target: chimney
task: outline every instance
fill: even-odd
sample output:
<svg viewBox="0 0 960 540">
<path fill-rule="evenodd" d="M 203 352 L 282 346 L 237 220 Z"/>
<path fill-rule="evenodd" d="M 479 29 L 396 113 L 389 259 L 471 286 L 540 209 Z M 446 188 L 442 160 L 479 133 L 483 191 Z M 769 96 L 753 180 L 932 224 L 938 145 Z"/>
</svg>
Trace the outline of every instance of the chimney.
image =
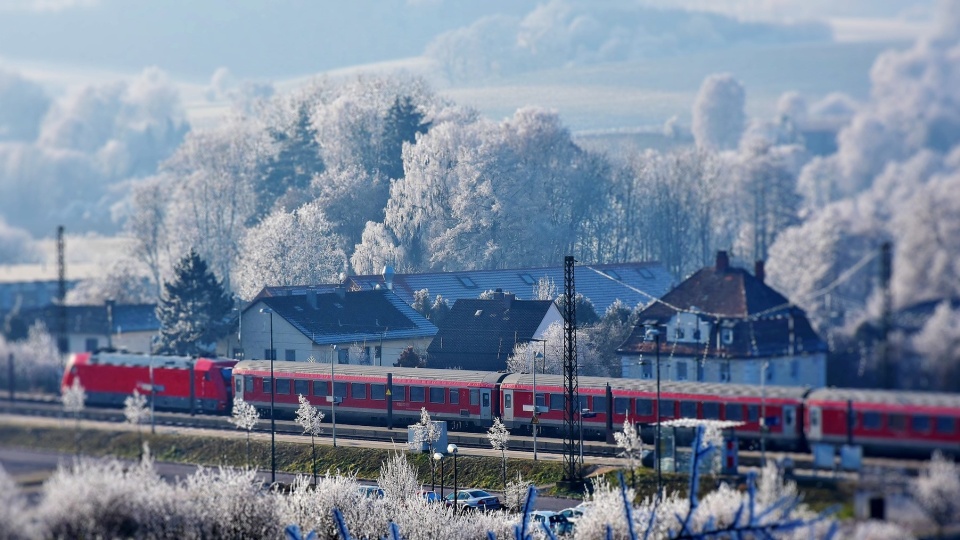
<svg viewBox="0 0 960 540">
<path fill-rule="evenodd" d="M 501 300 L 504 298 L 503 289 L 501 288 L 496 288 L 493 295 L 492 296 L 493 299 L 497 299 Z"/>
<path fill-rule="evenodd" d="M 391 265 L 385 265 L 382 271 L 382 276 L 384 280 L 387 289 L 392 291 L 393 287 L 393 280 L 395 272 Z"/>
<path fill-rule="evenodd" d="M 508 310 L 511 309 L 512 303 L 515 299 L 515 294 L 511 293 L 504 293 L 503 298 L 504 308 Z"/>
<path fill-rule="evenodd" d="M 341 300 L 345 299 L 346 288 L 341 284 L 334 288 L 335 292 Z"/>
<path fill-rule="evenodd" d="M 306 291 L 306 297 L 309 305 L 314 310 L 318 309 L 317 298 L 317 294 L 316 290 L 310 290 Z"/>
<path fill-rule="evenodd" d="M 754 275 L 760 282 L 764 282 L 765 278 L 765 274 L 764 261 L 762 260 L 757 260 L 755 263 L 755 270 Z"/>
<path fill-rule="evenodd" d="M 715 270 L 717 273 L 721 273 L 727 271 L 729 267 L 729 259 L 728 255 L 726 251 L 718 251 L 717 253 Z"/>
</svg>

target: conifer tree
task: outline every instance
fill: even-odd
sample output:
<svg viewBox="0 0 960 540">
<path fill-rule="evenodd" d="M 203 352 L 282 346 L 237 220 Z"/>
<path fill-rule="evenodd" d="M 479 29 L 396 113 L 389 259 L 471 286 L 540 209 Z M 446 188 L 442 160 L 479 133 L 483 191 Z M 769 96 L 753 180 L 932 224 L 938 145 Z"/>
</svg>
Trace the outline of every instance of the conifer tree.
<svg viewBox="0 0 960 540">
<path fill-rule="evenodd" d="M 209 269 L 207 264 L 193 249 L 176 265 L 173 281 L 165 283 L 156 312 L 160 325 L 160 332 L 155 342 L 154 353 L 161 354 L 198 356 L 214 353 L 217 341 L 229 331 L 228 320 L 233 304 L 232 298 L 224 289 L 223 285 Z"/>
</svg>

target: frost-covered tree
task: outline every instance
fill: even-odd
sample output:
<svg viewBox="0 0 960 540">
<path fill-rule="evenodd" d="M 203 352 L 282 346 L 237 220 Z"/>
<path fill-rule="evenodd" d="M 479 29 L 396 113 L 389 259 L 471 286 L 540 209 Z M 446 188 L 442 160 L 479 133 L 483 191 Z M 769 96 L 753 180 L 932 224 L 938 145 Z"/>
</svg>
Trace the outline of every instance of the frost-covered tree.
<svg viewBox="0 0 960 540">
<path fill-rule="evenodd" d="M 911 483 L 910 490 L 914 499 L 923 510 L 938 527 L 938 531 L 941 535 L 945 526 L 960 522 L 960 467 L 951 459 L 947 458 L 939 451 L 935 451 L 927 465 Z"/>
<path fill-rule="evenodd" d="M 37 391 L 53 393 L 59 391 L 63 368 L 63 357 L 59 350 L 55 339 L 40 321 L 27 328 L 25 339 L 14 341 L 0 337 L 0 358 L 7 358 L 12 354 L 14 358 L 14 373 L 16 388 L 22 391 Z M 16 318 L 7 320 L 9 326 L 16 326 Z M 6 380 L 9 372 L 0 374 L 0 379 Z M 8 333 L 13 329 L 7 329 L 4 333 Z"/>
<path fill-rule="evenodd" d="M 173 184 L 172 179 L 162 174 L 142 180 L 135 184 L 130 195 L 130 212 L 124 224 L 124 231 L 132 240 L 129 250 L 132 257 L 147 267 L 155 288 L 155 295 L 159 297 L 163 280 L 163 272 L 168 267 L 170 259 L 170 241 L 168 237 L 166 218 L 168 212 L 169 192 Z"/>
<path fill-rule="evenodd" d="M 486 433 L 493 450 L 501 452 L 502 464 L 502 473 L 504 488 L 505 490 L 507 486 L 507 465 L 505 453 L 509 445 L 510 433 L 498 417 L 494 419 L 493 424 Z"/>
<path fill-rule="evenodd" d="M 85 390 L 78 377 L 74 377 L 73 382 L 70 386 L 64 389 L 61 398 L 64 412 L 71 414 L 75 417 L 75 442 L 77 455 L 80 455 L 80 413 L 85 409 L 86 395 Z"/>
<path fill-rule="evenodd" d="M 745 89 L 731 74 L 715 74 L 706 78 L 702 84 L 693 107 L 692 120 L 692 131 L 698 147 L 710 150 L 730 150 L 737 147 L 744 129 L 745 121 L 744 105 L 745 101 Z"/>
<path fill-rule="evenodd" d="M 620 377 L 622 369 L 620 356 L 616 352 L 618 347 L 626 340 L 634 326 L 636 312 L 631 311 L 621 300 L 617 300 L 608 307 L 603 316 L 596 324 L 584 329 L 583 333 L 587 340 L 586 347 L 590 354 L 589 361 L 585 367 L 584 374 L 611 377 Z"/>
<path fill-rule="evenodd" d="M 346 256 L 340 247 L 341 242 L 316 202 L 311 202 L 290 213 L 280 208 L 248 231 L 242 242 L 243 257 L 236 265 L 235 283 L 237 292 L 243 299 L 251 299 L 266 285 L 277 286 L 329 282 L 346 268 Z"/>
<path fill-rule="evenodd" d="M 147 398 L 135 389 L 131 395 L 125 398 L 123 411 L 125 419 L 127 422 L 136 426 L 138 435 L 138 445 L 141 450 L 143 447 L 143 441 L 141 424 L 150 418 L 150 411 L 147 405 Z"/>
<path fill-rule="evenodd" d="M 912 346 L 921 356 L 920 366 L 925 376 L 923 381 L 929 388 L 952 392 L 960 391 L 960 359 L 957 352 L 960 348 L 960 312 L 952 308 L 950 301 L 944 301 L 938 305 L 919 333 L 912 337 Z"/>
<path fill-rule="evenodd" d="M 156 288 L 151 285 L 135 260 L 127 258 L 121 258 L 112 262 L 101 275 L 80 281 L 67 295 L 67 303 L 74 305 L 90 305 L 103 304 L 108 300 L 112 300 L 119 304 L 144 304 L 156 302 Z"/>
<path fill-rule="evenodd" d="M 0 465 L 0 538 L 12 540 L 25 540 L 36 537 L 30 517 L 26 500 L 21 493 L 15 481 L 8 474 L 4 468 Z"/>
<path fill-rule="evenodd" d="M 208 268 L 206 263 L 193 249 L 177 263 L 172 280 L 164 284 L 163 292 L 156 310 L 157 317 L 160 323 L 160 330 L 154 346 L 154 352 L 159 354 L 188 355 L 196 356 L 214 354 L 217 340 L 227 334 L 230 330 L 228 319 L 234 303 L 223 285 Z"/>
<path fill-rule="evenodd" d="M 526 503 L 527 497 L 530 491 L 532 483 L 524 479 L 518 470 L 516 479 L 507 483 L 504 492 L 504 505 L 508 510 L 516 512 L 522 509 Z"/>
<path fill-rule="evenodd" d="M 232 416 L 229 421 L 239 429 L 244 429 L 247 433 L 246 439 L 247 467 L 250 467 L 250 434 L 259 422 L 260 416 L 255 406 L 244 401 L 241 396 L 235 396 L 233 403 Z"/>
<path fill-rule="evenodd" d="M 384 497 L 401 504 L 411 502 L 420 498 L 419 492 L 421 488 L 416 468 L 411 464 L 403 453 L 397 452 L 382 464 L 378 481 L 378 485 L 384 492 Z"/>
<path fill-rule="evenodd" d="M 620 451 L 619 455 L 625 459 L 630 470 L 631 476 L 631 487 L 635 489 L 635 475 L 636 469 L 643 455 L 643 448 L 642 441 L 636 428 L 628 414 L 624 422 L 622 431 L 614 433 L 615 442 Z"/>
<path fill-rule="evenodd" d="M 433 421 L 426 407 L 421 407 L 421 417 L 419 422 L 410 426 L 413 430 L 413 435 L 409 445 L 412 450 L 420 452 L 425 444 L 428 448 L 427 456 L 432 456 L 434 452 L 434 446 L 439 439 L 441 434 L 440 426 L 437 422 Z"/>
<path fill-rule="evenodd" d="M 312 466 L 313 480 L 315 485 L 317 481 L 316 452 L 315 437 L 320 435 L 322 431 L 322 421 L 326 415 L 318 408 L 313 406 L 301 393 L 298 397 L 299 403 L 299 407 L 296 413 L 296 421 L 303 429 L 305 433 L 309 433 L 311 437 Z"/>
</svg>

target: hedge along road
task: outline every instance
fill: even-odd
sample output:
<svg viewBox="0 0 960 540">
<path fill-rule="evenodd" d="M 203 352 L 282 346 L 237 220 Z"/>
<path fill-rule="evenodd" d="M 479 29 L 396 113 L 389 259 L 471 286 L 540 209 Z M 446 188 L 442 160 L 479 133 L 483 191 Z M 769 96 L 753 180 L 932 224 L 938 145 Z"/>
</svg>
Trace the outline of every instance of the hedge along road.
<svg viewBox="0 0 960 540">
<path fill-rule="evenodd" d="M 75 458 L 72 448 L 74 422 L 72 418 L 56 418 L 0 414 L 0 428 L 8 432 L 0 440 L 0 463 L 27 492 L 37 491 L 41 483 L 61 464 L 69 465 Z M 112 441 L 111 436 L 136 431 L 137 427 L 124 423 L 82 420 L 81 450 L 85 454 L 103 455 L 104 449 L 86 445 L 95 444 L 95 439 Z M 157 425 L 157 436 L 191 439 L 202 438 L 214 443 L 218 439 L 243 443 L 247 432 L 240 431 L 208 430 L 196 428 Z M 165 460 L 162 452 L 156 452 L 155 457 L 159 456 L 155 464 L 158 474 L 170 481 L 188 476 L 196 471 L 199 465 Z M 338 448 L 394 450 L 403 451 L 407 449 L 405 439 L 392 442 L 338 439 Z M 537 510 L 558 510 L 579 504 L 578 500 L 566 498 L 541 496 L 537 500 Z M 499 460 L 500 453 L 491 449 L 462 449 L 458 457 L 461 475 L 471 457 L 482 456 Z M 277 433 L 277 441 L 309 447 L 310 438 L 303 436 Z M 540 453 L 543 466 L 557 466 L 562 459 L 561 455 Z M 606 469 L 613 465 L 621 465 L 616 458 L 594 458 L 587 460 Z M 270 432 L 253 432 L 250 439 L 269 448 Z M 524 451 L 507 451 L 509 469 L 513 459 L 526 460 L 529 466 L 529 453 Z M 446 492 L 451 491 L 452 457 L 445 460 Z M 296 475 L 278 469 L 277 480 L 283 483 L 290 483 Z M 267 484 L 270 477 L 269 468 L 259 467 L 259 478 Z M 330 439 L 327 435 L 317 438 L 318 451 L 323 444 L 329 449 Z M 49 434 L 56 434 L 61 440 L 59 446 Z M 318 464 L 319 473 L 323 473 L 327 468 Z M 149 432 L 149 426 L 141 426 L 145 435 Z M 127 455 L 134 452 L 129 442 Z M 398 431 L 398 436 L 405 437 L 406 431 Z M 502 493 L 486 489 L 502 498 Z M 254 464 L 264 463 L 254 458 Z M 215 461 L 207 466 L 218 466 Z M 428 477 L 425 488 L 430 488 Z M 63 439 L 70 443 L 64 446 Z"/>
</svg>

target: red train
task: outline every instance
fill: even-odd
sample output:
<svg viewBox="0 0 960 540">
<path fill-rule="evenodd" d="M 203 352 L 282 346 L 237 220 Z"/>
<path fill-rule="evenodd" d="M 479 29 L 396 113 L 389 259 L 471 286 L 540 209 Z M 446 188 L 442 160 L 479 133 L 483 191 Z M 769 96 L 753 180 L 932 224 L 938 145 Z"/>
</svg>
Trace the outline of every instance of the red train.
<svg viewBox="0 0 960 540">
<path fill-rule="evenodd" d="M 784 387 L 664 381 L 660 388 L 661 419 L 693 418 L 743 421 L 736 434 L 749 443 L 760 438 L 760 418 L 766 419 L 768 446 L 789 449 L 806 449 L 810 443 L 856 444 L 873 454 L 928 455 L 934 448 L 960 454 L 960 394 Z M 529 428 L 533 419 L 533 375 L 490 372 L 341 365 L 325 364 L 275 361 L 275 407 L 282 416 L 293 416 L 300 393 L 320 408 L 330 407 L 331 377 L 339 421 L 366 424 L 404 426 L 418 421 L 421 407 L 426 407 L 434 419 L 449 421 L 452 429 L 485 428 L 498 416 L 512 429 Z M 154 363 L 153 379 L 158 389 L 157 406 L 169 409 L 228 412 L 234 392 L 264 411 L 270 408 L 270 362 L 265 360 L 240 361 L 98 353 L 73 356 L 62 380 L 66 387 L 79 376 L 92 404 L 119 405 L 136 387 L 150 384 L 149 365 Z M 654 423 L 657 417 L 656 381 L 579 377 L 579 394 L 585 434 L 601 434 L 608 429 L 619 430 L 627 416 L 644 427 Z M 536 388 L 539 426 L 556 432 L 563 426 L 563 377 L 555 375 L 538 375 Z"/>
<path fill-rule="evenodd" d="M 75 379 L 79 379 L 85 390 L 88 404 L 104 406 L 121 406 L 126 398 L 136 389 L 142 394 L 150 395 L 153 387 L 156 408 L 203 413 L 229 413 L 232 404 L 231 371 L 236 362 L 232 360 L 169 356 L 154 356 L 120 353 L 97 352 L 70 355 L 66 365 L 62 381 L 62 388 L 70 387 Z"/>
<path fill-rule="evenodd" d="M 743 421 L 736 434 L 748 442 L 760 439 L 760 418 L 766 419 L 766 441 L 772 448 L 805 449 L 810 442 L 861 444 L 868 453 L 924 455 L 937 448 L 953 453 L 960 452 L 960 394 L 949 394 L 827 389 L 683 382 L 662 382 L 660 394 L 661 419 L 692 418 Z M 339 418 L 360 423 L 405 425 L 419 420 L 420 407 L 426 407 L 434 419 L 448 421 L 459 427 L 487 427 L 497 415 L 511 428 L 529 427 L 533 418 L 533 375 L 451 370 L 415 369 L 335 365 L 333 375 Z M 585 433 L 603 433 L 607 428 L 618 429 L 627 417 L 644 426 L 657 421 L 656 382 L 647 380 L 580 377 L 578 384 Z M 274 407 L 289 415 L 298 407 L 298 393 L 321 407 L 329 406 L 330 365 L 279 361 L 273 366 L 277 387 Z M 270 408 L 269 373 L 270 361 L 243 361 L 234 366 L 234 391 L 261 409 Z M 536 388 L 539 426 L 557 430 L 563 425 L 563 377 L 555 375 L 538 375 Z"/>
</svg>

